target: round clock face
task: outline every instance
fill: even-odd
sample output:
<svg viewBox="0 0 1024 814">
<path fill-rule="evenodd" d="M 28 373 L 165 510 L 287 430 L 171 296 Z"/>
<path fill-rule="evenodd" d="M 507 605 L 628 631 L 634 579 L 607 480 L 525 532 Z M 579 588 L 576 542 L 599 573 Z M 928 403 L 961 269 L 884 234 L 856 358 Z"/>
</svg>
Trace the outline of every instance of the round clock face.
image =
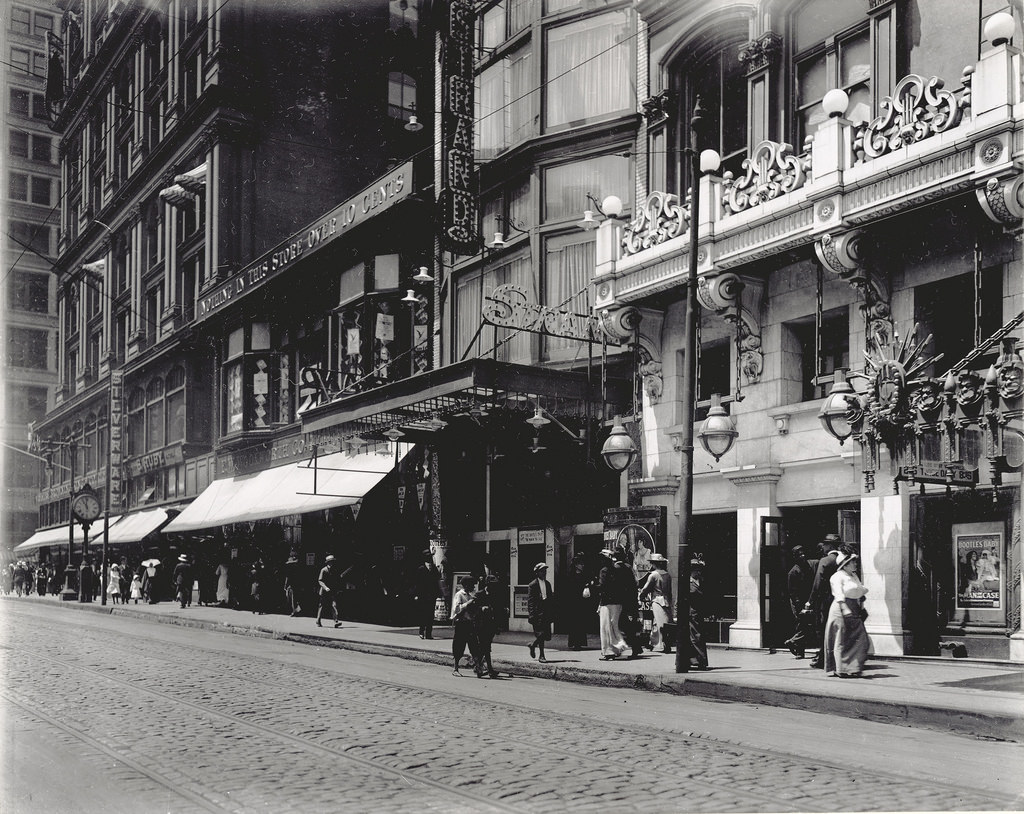
<svg viewBox="0 0 1024 814">
<path fill-rule="evenodd" d="M 98 498 L 92 494 L 87 493 L 79 495 L 74 499 L 73 506 L 73 511 L 76 516 L 83 520 L 90 521 L 94 520 L 100 515 L 100 504 Z"/>
</svg>

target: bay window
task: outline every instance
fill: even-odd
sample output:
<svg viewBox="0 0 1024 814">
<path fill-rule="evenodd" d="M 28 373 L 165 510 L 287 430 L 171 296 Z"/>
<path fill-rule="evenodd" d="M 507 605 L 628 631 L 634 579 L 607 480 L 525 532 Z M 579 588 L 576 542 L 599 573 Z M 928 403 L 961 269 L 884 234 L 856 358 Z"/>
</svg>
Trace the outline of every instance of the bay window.
<svg viewBox="0 0 1024 814">
<path fill-rule="evenodd" d="M 185 439 L 185 372 L 183 367 L 177 366 L 170 371 L 166 379 L 165 411 L 166 415 L 166 443 L 171 444 Z"/>
<path fill-rule="evenodd" d="M 538 302 L 537 286 L 529 253 L 522 252 L 486 269 L 478 269 L 461 277 L 456 286 L 454 346 L 454 360 L 491 355 L 492 349 L 497 348 L 496 355 L 498 360 L 528 365 L 532 359 L 532 336 L 529 332 L 488 326 L 480 330 L 482 323 L 482 312 L 486 297 L 498 286 L 511 283 L 520 286 L 526 293 L 527 301 Z"/>
<path fill-rule="evenodd" d="M 529 42 L 515 51 L 495 61 L 479 74 L 479 90 L 476 96 L 476 114 L 477 130 L 476 137 L 477 159 L 492 158 L 509 148 L 536 134 L 534 107 L 536 94 L 530 92 L 532 76 L 532 49 Z"/>
<path fill-rule="evenodd" d="M 589 233 L 577 231 L 570 234 L 548 238 L 545 246 L 542 303 L 552 309 L 580 314 L 591 314 L 589 282 L 595 265 L 595 241 Z M 565 356 L 575 358 L 581 349 L 579 340 L 543 335 L 544 348 L 542 354 L 544 361 L 556 361 Z"/>
<path fill-rule="evenodd" d="M 630 159 L 619 155 L 603 155 L 549 167 L 544 170 L 543 197 L 543 221 L 548 222 L 566 219 L 578 220 L 580 213 L 585 209 L 591 208 L 586 196 L 591 193 L 598 202 L 608 195 L 616 195 L 622 200 L 624 211 L 632 209 L 632 195 L 633 185 Z"/>
<path fill-rule="evenodd" d="M 135 387 L 129 395 L 127 403 L 127 455 L 142 455 L 145 451 L 145 391 L 140 387 Z"/>
<path fill-rule="evenodd" d="M 241 432 L 265 430 L 278 420 L 279 399 L 272 395 L 277 392 L 277 379 L 280 368 L 279 353 L 273 350 L 270 325 L 260 322 L 237 328 L 230 332 L 225 341 L 224 362 L 222 366 L 223 395 L 222 414 L 222 432 L 226 435 Z"/>
<path fill-rule="evenodd" d="M 149 384 L 146 391 L 146 446 L 147 452 L 164 447 L 164 384 L 162 378 L 155 378 Z"/>
</svg>

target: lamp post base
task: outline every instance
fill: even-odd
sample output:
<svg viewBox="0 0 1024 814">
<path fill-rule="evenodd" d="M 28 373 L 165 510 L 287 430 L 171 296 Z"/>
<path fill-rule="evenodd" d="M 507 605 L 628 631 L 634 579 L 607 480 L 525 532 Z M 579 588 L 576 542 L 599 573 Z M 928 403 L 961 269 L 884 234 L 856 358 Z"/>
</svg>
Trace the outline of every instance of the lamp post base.
<svg viewBox="0 0 1024 814">
<path fill-rule="evenodd" d="M 78 598 L 78 593 L 74 586 L 76 573 L 74 568 L 69 563 L 65 569 L 65 580 L 64 587 L 61 593 L 61 601 L 76 601 Z"/>
</svg>

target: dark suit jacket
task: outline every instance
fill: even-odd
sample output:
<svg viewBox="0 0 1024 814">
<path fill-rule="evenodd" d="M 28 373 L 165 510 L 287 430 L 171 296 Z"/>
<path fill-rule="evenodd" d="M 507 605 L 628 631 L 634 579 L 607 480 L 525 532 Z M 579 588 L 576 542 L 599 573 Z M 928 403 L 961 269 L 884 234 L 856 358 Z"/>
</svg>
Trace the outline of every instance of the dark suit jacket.
<svg viewBox="0 0 1024 814">
<path fill-rule="evenodd" d="M 829 608 L 833 600 L 830 583 L 830 577 L 837 572 L 837 552 L 831 552 L 819 560 L 814 578 L 810 596 L 808 601 L 812 610 L 818 617 L 822 626 L 827 617 Z"/>
<path fill-rule="evenodd" d="M 536 626 L 553 621 L 553 591 L 549 582 L 544 580 L 547 596 L 545 600 L 541 597 L 540 578 L 535 578 L 530 584 L 528 590 L 528 620 L 531 625 Z"/>
</svg>

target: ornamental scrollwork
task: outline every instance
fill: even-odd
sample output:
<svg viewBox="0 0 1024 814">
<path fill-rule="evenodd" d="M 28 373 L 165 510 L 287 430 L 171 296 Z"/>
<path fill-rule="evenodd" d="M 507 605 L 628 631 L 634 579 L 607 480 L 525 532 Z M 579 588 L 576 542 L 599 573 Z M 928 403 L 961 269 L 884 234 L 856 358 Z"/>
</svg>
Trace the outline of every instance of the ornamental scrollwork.
<svg viewBox="0 0 1024 814">
<path fill-rule="evenodd" d="M 624 227 L 622 244 L 625 255 L 630 255 L 659 244 L 685 233 L 689 227 L 689 210 L 681 205 L 676 194 L 654 191 L 649 195 L 632 220 Z"/>
<path fill-rule="evenodd" d="M 955 93 L 944 89 L 944 80 L 934 76 L 927 79 L 914 73 L 903 78 L 896 86 L 892 95 L 885 97 L 881 105 L 882 113 L 872 121 L 858 128 L 854 146 L 855 151 L 866 158 L 876 158 L 956 127 L 960 122 L 970 101 L 969 87 L 959 99 Z M 969 75 L 963 79 L 969 85 Z"/>
<path fill-rule="evenodd" d="M 810 167 L 810 155 L 797 156 L 791 145 L 765 140 L 757 145 L 750 156 L 742 162 L 743 177 L 734 179 L 730 173 L 725 173 L 723 187 L 723 206 L 727 214 L 734 214 L 774 199 L 802 187 L 808 178 Z"/>
</svg>

